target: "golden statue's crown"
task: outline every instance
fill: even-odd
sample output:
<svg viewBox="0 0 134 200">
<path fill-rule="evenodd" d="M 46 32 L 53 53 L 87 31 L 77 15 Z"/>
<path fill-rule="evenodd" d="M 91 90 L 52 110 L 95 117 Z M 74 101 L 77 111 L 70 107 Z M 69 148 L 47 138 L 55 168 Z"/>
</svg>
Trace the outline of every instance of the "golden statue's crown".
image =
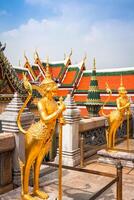
<svg viewBox="0 0 134 200">
<path fill-rule="evenodd" d="M 47 57 L 46 70 L 45 75 L 45 79 L 41 82 L 40 86 L 42 87 L 52 83 L 55 84 L 56 84 L 52 79 L 49 66 L 48 58 Z"/>
</svg>

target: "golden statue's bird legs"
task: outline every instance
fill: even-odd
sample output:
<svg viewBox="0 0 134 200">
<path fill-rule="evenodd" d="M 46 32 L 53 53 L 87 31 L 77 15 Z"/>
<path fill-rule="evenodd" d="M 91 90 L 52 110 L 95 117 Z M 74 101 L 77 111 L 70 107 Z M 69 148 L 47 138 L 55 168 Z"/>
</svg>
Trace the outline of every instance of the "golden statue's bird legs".
<svg viewBox="0 0 134 200">
<path fill-rule="evenodd" d="M 39 153 L 38 152 L 41 148 L 42 145 L 38 143 L 40 142 L 32 142 L 30 146 L 26 150 L 26 158 L 24 170 L 24 187 L 23 185 L 24 189 L 24 195 L 29 193 L 28 187 L 29 183 L 30 171 L 32 167 L 32 165 Z M 32 148 L 30 148 L 31 147 L 32 145 Z"/>
<path fill-rule="evenodd" d="M 51 144 L 51 140 L 50 140 L 46 143 L 48 144 L 43 145 L 46 147 L 42 148 L 42 149 L 39 154 L 35 162 L 34 169 L 34 185 L 33 194 L 43 199 L 47 199 L 49 197 L 48 194 L 44 193 L 46 192 L 40 191 L 39 190 L 39 178 L 40 168 L 42 161 L 44 158 L 44 157 L 48 152 L 50 148 Z"/>
</svg>

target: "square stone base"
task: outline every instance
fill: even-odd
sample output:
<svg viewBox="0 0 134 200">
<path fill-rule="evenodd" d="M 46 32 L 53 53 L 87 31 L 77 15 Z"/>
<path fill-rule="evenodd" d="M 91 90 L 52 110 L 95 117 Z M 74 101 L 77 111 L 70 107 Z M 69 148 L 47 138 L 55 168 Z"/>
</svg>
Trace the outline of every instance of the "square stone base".
<svg viewBox="0 0 134 200">
<path fill-rule="evenodd" d="M 76 150 L 71 152 L 63 151 L 62 152 L 62 164 L 64 165 L 71 166 L 75 166 L 80 164 L 80 149 L 78 149 Z M 57 155 L 55 159 L 55 163 L 57 163 L 58 165 L 59 161 L 59 151 L 57 151 Z"/>
<path fill-rule="evenodd" d="M 96 153 L 100 156 L 98 160 L 100 162 L 111 164 L 115 164 L 117 160 L 120 160 L 123 166 L 129 167 L 133 168 L 134 166 L 134 153 L 120 151 L 112 150 L 108 151 L 105 149 L 103 149 L 99 151 Z"/>
</svg>

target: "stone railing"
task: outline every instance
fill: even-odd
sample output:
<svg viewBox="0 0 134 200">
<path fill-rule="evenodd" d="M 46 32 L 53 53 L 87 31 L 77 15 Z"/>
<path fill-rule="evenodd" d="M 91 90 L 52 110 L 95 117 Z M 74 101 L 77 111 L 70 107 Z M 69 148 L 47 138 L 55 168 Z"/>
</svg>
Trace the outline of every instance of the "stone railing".
<svg viewBox="0 0 134 200">
<path fill-rule="evenodd" d="M 80 144 L 79 143 L 80 147 L 81 160 L 80 161 L 82 167 L 84 164 L 84 158 L 88 157 L 94 154 L 101 148 L 102 148 L 102 145 L 106 144 L 106 130 L 108 127 L 108 122 L 106 118 L 104 117 L 93 117 L 95 118 L 86 119 L 82 119 L 80 122 L 79 126 Z M 117 133 L 117 143 L 119 138 L 124 138 L 127 134 L 127 117 L 125 117 L 125 119 L 120 127 L 118 128 Z M 132 126 L 132 116 L 130 116 L 129 123 L 129 136 L 132 137 L 132 131 L 133 133 Z"/>
<path fill-rule="evenodd" d="M 93 118 L 87 119 L 83 119 L 80 121 L 79 128 L 80 138 L 83 137 L 85 138 L 85 144 L 96 145 L 101 145 L 105 143 L 106 142 L 105 137 L 105 128 L 107 125 L 107 123 L 106 118 L 102 117 L 95 117 Z"/>
<path fill-rule="evenodd" d="M 13 134 L 11 133 L 0 133 L 0 194 L 1 194 L 13 189 L 13 179 L 12 174 L 13 164 L 13 151 L 15 148 L 15 139 Z"/>
</svg>

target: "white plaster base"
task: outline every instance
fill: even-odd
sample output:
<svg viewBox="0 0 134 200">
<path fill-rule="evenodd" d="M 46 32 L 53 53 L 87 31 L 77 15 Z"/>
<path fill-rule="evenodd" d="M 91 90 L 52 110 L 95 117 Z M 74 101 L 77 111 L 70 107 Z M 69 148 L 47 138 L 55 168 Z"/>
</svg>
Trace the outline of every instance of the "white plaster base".
<svg viewBox="0 0 134 200">
<path fill-rule="evenodd" d="M 64 165 L 71 166 L 75 166 L 80 164 L 80 149 L 78 149 L 76 150 L 71 152 L 63 151 L 62 152 L 62 164 Z M 57 155 L 55 159 L 55 163 L 58 164 L 59 162 L 59 152 L 57 149 Z"/>
<path fill-rule="evenodd" d="M 101 157 L 99 157 L 98 162 L 106 163 L 110 164 L 114 164 L 119 160 L 120 160 L 123 166 L 128 167 L 134 168 L 134 153 L 120 152 L 122 151 L 109 152 L 104 149 L 101 150 L 96 153 Z"/>
</svg>

